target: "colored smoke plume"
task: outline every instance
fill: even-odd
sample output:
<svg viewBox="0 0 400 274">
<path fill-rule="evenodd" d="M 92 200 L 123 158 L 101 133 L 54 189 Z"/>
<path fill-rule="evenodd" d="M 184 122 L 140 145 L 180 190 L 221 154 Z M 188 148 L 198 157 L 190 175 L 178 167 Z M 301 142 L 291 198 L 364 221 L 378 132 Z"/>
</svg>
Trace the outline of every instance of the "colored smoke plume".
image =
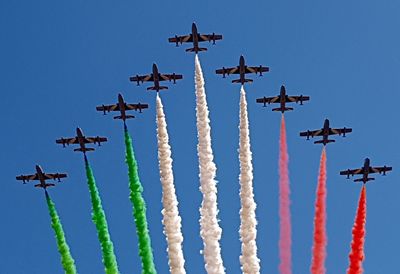
<svg viewBox="0 0 400 274">
<path fill-rule="evenodd" d="M 157 113 L 156 117 L 157 127 L 158 153 L 160 176 L 162 188 L 162 198 L 163 208 L 162 213 L 163 217 L 164 233 L 166 237 L 168 248 L 169 263 L 170 273 L 175 274 L 182 274 L 186 273 L 184 266 L 185 262 L 182 249 L 183 236 L 181 230 L 181 217 L 179 216 L 178 203 L 175 191 L 173 172 L 172 167 L 171 148 L 169 144 L 169 138 L 167 130 L 167 126 L 161 99 L 157 92 L 156 103 L 156 109 Z"/>
<path fill-rule="evenodd" d="M 126 162 L 128 166 L 129 186 L 130 192 L 129 197 L 131 202 L 133 206 L 133 212 L 136 228 L 136 232 L 138 237 L 139 249 L 139 254 L 141 259 L 142 265 L 142 274 L 153 274 L 157 273 L 154 263 L 153 253 L 152 252 L 151 243 L 146 215 L 146 205 L 143 196 L 142 197 L 143 188 L 140 181 L 138 171 L 138 166 L 135 157 L 131 138 L 127 129 L 125 128 L 124 134 L 125 138 L 126 152 Z"/>
<path fill-rule="evenodd" d="M 197 148 L 199 161 L 199 165 L 200 191 L 202 192 L 203 198 L 200 210 L 200 234 L 203 240 L 204 249 L 203 254 L 205 263 L 205 267 L 208 274 L 223 274 L 225 271 L 221 255 L 221 250 L 219 242 L 221 238 L 222 230 L 218 223 L 217 187 L 216 186 L 216 166 L 213 160 L 214 158 L 211 143 L 211 132 L 209 114 L 204 85 L 204 79 L 200 63 L 197 54 L 195 56 L 195 76 L 196 98 L 196 109 L 198 144 Z"/>
<path fill-rule="evenodd" d="M 327 237 L 326 228 L 326 198 L 327 194 L 326 183 L 327 179 L 326 160 L 326 150 L 324 146 L 323 148 L 320 161 L 320 167 L 319 171 L 318 184 L 316 194 L 315 210 L 314 225 L 314 231 L 312 253 L 311 274 L 325 274 L 326 272 L 325 264 L 326 256 Z"/>
<path fill-rule="evenodd" d="M 239 130 L 240 134 L 239 149 L 240 171 L 239 179 L 240 185 L 240 203 L 241 201 L 240 218 L 241 222 L 240 227 L 241 252 L 240 261 L 242 268 L 242 272 L 245 274 L 256 274 L 260 273 L 260 261 L 257 255 L 257 247 L 256 242 L 257 228 L 256 230 L 257 223 L 255 211 L 256 211 L 256 204 L 254 200 L 253 185 L 253 177 L 252 154 L 250 146 L 249 127 L 246 96 L 243 86 L 242 85 L 240 93 L 240 117 Z"/>
<path fill-rule="evenodd" d="M 279 267 L 280 273 L 284 274 L 288 274 L 292 273 L 291 264 L 291 233 L 290 194 L 289 172 L 288 169 L 288 156 L 286 136 L 286 129 L 284 116 L 283 114 L 281 119 L 280 138 L 279 161 L 279 206 L 280 228 L 279 249 L 280 263 Z"/>
<path fill-rule="evenodd" d="M 106 218 L 102 205 L 100 197 L 92 170 L 85 156 L 85 166 L 92 206 L 92 219 L 96 227 L 97 231 L 98 238 L 101 245 L 102 256 L 106 274 L 118 274 L 119 272 L 113 246 L 108 229 Z"/>
<path fill-rule="evenodd" d="M 66 274 L 76 274 L 77 272 L 74 260 L 71 255 L 69 247 L 66 241 L 65 235 L 60 219 L 56 210 L 54 202 L 51 199 L 47 191 L 45 191 L 46 199 L 49 212 L 51 219 L 51 225 L 54 231 L 56 237 L 58 250 L 61 256 L 61 262 L 64 270 Z"/>
<path fill-rule="evenodd" d="M 352 231 L 352 236 L 351 251 L 349 255 L 349 259 L 350 263 L 349 267 L 347 270 L 347 274 L 362 274 L 363 270 L 362 263 L 364 259 L 364 244 L 365 240 L 366 208 L 366 188 L 363 184 L 360 195 L 358 207 L 354 224 Z"/>
</svg>

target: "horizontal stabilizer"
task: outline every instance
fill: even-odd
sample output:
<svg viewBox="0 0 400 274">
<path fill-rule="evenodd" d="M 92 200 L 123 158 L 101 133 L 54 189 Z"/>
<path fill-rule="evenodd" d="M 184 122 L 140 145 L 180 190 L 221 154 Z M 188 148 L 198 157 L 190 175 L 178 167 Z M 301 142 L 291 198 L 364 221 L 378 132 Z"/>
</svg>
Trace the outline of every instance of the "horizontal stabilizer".
<svg viewBox="0 0 400 274">
<path fill-rule="evenodd" d="M 290 111 L 294 109 L 290 107 L 280 108 L 282 107 L 278 108 L 275 108 L 271 110 L 274 111 L 279 111 L 283 112 L 286 111 Z"/>
<path fill-rule="evenodd" d="M 126 114 L 125 119 L 135 118 L 135 116 L 131 115 L 127 115 Z M 112 117 L 115 119 L 122 119 L 122 116 L 114 116 L 116 117 Z"/>
<path fill-rule="evenodd" d="M 242 82 L 241 79 L 236 79 L 231 81 L 233 82 L 231 83 L 241 83 Z M 251 79 L 245 79 L 244 82 L 248 82 L 251 83 L 254 81 Z"/>
<path fill-rule="evenodd" d="M 326 141 L 322 140 L 318 140 L 320 141 L 315 141 L 314 144 L 323 144 L 332 143 L 336 141 L 334 140 L 328 140 Z"/>
<path fill-rule="evenodd" d="M 45 186 L 46 187 L 51 187 L 55 186 L 55 184 L 49 183 L 50 184 L 46 183 Z M 33 185 L 36 187 L 42 187 L 42 184 L 35 184 L 37 185 Z"/>
<path fill-rule="evenodd" d="M 189 48 L 184 51 L 188 52 L 196 52 L 196 48 Z M 207 48 L 197 48 L 197 52 L 202 51 L 207 51 Z"/>
<path fill-rule="evenodd" d="M 73 150 L 75 151 L 79 151 L 84 152 L 89 151 L 93 151 L 96 149 L 92 148 L 83 148 L 85 149 L 80 148 L 77 148 Z"/>
<path fill-rule="evenodd" d="M 364 182 L 364 179 L 362 178 L 358 179 L 355 179 L 354 182 Z M 375 178 L 372 178 L 368 177 L 367 180 L 368 181 L 366 182 L 375 180 Z"/>
<path fill-rule="evenodd" d="M 162 90 L 167 89 L 169 88 L 165 86 L 159 86 L 158 90 Z M 150 87 L 148 87 L 147 90 L 156 90 L 158 89 L 154 86 Z"/>
</svg>

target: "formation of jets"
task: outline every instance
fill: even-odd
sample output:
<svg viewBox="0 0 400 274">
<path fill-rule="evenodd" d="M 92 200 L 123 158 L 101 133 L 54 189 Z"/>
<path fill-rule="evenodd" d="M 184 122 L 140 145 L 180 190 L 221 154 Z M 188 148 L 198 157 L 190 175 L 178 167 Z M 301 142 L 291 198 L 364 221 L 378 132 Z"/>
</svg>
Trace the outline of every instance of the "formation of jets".
<svg viewBox="0 0 400 274">
<path fill-rule="evenodd" d="M 193 22 L 191 34 L 180 36 L 176 35 L 167 40 L 171 43 L 175 43 L 177 47 L 185 43 L 192 43 L 193 47 L 186 49 L 187 52 L 194 52 L 195 54 L 207 50 L 207 48 L 198 46 L 200 42 L 207 42 L 215 44 L 217 40 L 222 40 L 222 35 L 213 33 L 209 34 L 200 34 L 195 23 Z M 239 75 L 239 78 L 232 80 L 232 83 L 239 83 L 242 85 L 253 82 L 253 79 L 246 78 L 246 74 L 259 74 L 260 76 L 269 71 L 269 67 L 261 65 L 259 66 L 247 66 L 243 54 L 239 59 L 239 65 L 235 67 L 225 67 L 215 70 L 216 74 L 221 74 L 223 78 L 232 74 Z M 147 87 L 147 90 L 152 90 L 158 92 L 168 89 L 168 87 L 160 85 L 160 82 L 165 81 L 173 82 L 174 85 L 177 80 L 183 79 L 183 75 L 174 73 L 170 74 L 164 74 L 160 73 L 155 62 L 152 67 L 152 73 L 145 75 L 136 75 L 129 78 L 130 82 L 135 82 L 138 86 L 142 83 L 147 82 L 153 82 L 153 86 Z M 122 95 L 118 93 L 118 100 L 116 104 L 96 106 L 96 110 L 101 112 L 105 115 L 110 112 L 119 111 L 120 115 L 115 116 L 114 119 L 119 119 L 123 121 L 125 128 L 127 119 L 135 118 L 135 116 L 127 114 L 127 111 L 137 111 L 141 113 L 143 109 L 148 109 L 148 104 L 137 103 L 135 104 L 125 102 Z M 272 97 L 264 97 L 256 99 L 256 103 L 263 104 L 264 107 L 271 104 L 279 104 L 279 107 L 271 109 L 274 111 L 284 112 L 294 110 L 286 105 L 290 103 L 298 103 L 302 106 L 305 101 L 309 101 L 311 97 L 302 95 L 296 96 L 288 96 L 285 88 L 282 84 L 279 95 Z M 102 142 L 107 142 L 107 138 L 98 136 L 94 137 L 89 137 L 85 136 L 80 128 L 76 128 L 76 137 L 56 139 L 56 143 L 60 144 L 64 147 L 74 144 L 80 146 L 73 151 L 78 151 L 83 153 L 86 160 L 86 152 L 95 150 L 94 148 L 85 146 L 88 144 L 97 144 L 100 146 Z M 345 137 L 347 133 L 352 133 L 352 128 L 331 128 L 328 119 L 326 119 L 322 128 L 317 130 L 308 130 L 300 133 L 300 137 L 305 137 L 308 139 L 316 137 L 323 137 L 313 143 L 318 144 L 326 145 L 336 141 L 328 137 L 332 135 L 341 135 Z M 379 167 L 371 167 L 369 158 L 364 161 L 364 166 L 358 169 L 340 171 L 340 175 L 347 175 L 347 179 L 355 175 L 362 175 L 362 177 L 353 181 L 357 182 L 361 182 L 365 183 L 375 179 L 368 176 L 369 174 L 376 173 L 381 173 L 384 175 L 393 168 L 387 166 Z M 31 175 L 20 175 L 15 178 L 25 183 L 35 179 L 41 182 L 34 187 L 46 188 L 56 185 L 45 181 L 50 179 L 57 180 L 67 177 L 67 174 L 61 173 L 44 173 L 39 165 L 36 165 L 36 173 Z"/>
</svg>

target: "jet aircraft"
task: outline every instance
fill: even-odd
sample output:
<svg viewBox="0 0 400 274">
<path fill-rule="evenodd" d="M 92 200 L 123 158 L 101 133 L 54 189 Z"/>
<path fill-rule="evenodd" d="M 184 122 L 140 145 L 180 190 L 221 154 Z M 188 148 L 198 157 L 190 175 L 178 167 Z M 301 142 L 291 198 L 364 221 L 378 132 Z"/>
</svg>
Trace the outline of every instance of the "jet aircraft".
<svg viewBox="0 0 400 274">
<path fill-rule="evenodd" d="M 105 116 L 106 112 L 115 111 L 120 111 L 120 115 L 114 117 L 114 119 L 122 119 L 125 124 L 126 119 L 135 118 L 135 116 L 126 114 L 126 111 L 133 110 L 138 111 L 141 113 L 143 108 L 144 109 L 148 108 L 148 104 L 140 104 L 142 103 L 134 104 L 130 104 L 125 102 L 123 96 L 120 94 L 118 94 L 118 101 L 116 104 L 112 105 L 107 105 L 97 106 L 96 109 L 98 111 L 102 111 Z"/>
<path fill-rule="evenodd" d="M 296 96 L 290 96 L 286 95 L 286 90 L 284 85 L 282 85 L 280 91 L 280 95 L 273 97 L 265 97 L 256 99 L 256 102 L 264 104 L 264 107 L 266 107 L 266 104 L 277 103 L 281 104 L 279 108 L 273 108 L 272 111 L 280 111 L 283 113 L 286 111 L 294 110 L 290 107 L 286 107 L 286 103 L 290 103 L 293 102 L 298 103 L 299 101 L 302 106 L 304 101 L 307 101 L 311 98 L 308 96 L 302 96 L 304 95 Z"/>
<path fill-rule="evenodd" d="M 164 89 L 168 89 L 168 87 L 164 86 L 160 86 L 160 81 L 167 81 L 165 80 L 171 81 L 175 84 L 177 79 L 178 80 L 183 78 L 183 76 L 182 75 L 173 73 L 174 74 L 163 74 L 159 73 L 158 68 L 156 64 L 153 64 L 152 69 L 152 73 L 148 75 L 141 75 L 143 76 L 138 75 L 130 77 L 130 81 L 132 82 L 136 82 L 139 87 L 140 83 L 147 82 L 149 81 L 154 82 L 154 86 L 146 88 L 148 89 L 146 90 L 154 90 L 157 92 Z"/>
<path fill-rule="evenodd" d="M 98 137 L 100 136 L 94 137 L 85 137 L 82 131 L 79 127 L 76 129 L 77 135 L 76 137 L 68 138 L 63 138 L 56 140 L 57 145 L 58 144 L 62 144 L 64 148 L 66 145 L 75 144 L 79 144 L 79 148 L 74 149 L 74 151 L 80 151 L 84 153 L 85 156 L 86 152 L 87 151 L 93 151 L 96 149 L 86 147 L 86 144 L 91 143 L 97 144 L 100 146 L 102 142 L 106 142 L 108 138 L 104 137 Z"/>
<path fill-rule="evenodd" d="M 50 179 L 61 181 L 60 179 L 62 178 L 66 178 L 68 174 L 60 173 L 44 173 L 42 169 L 39 165 L 36 165 L 36 173 L 31 175 L 21 175 L 16 177 L 17 180 L 22 180 L 24 184 L 32 180 L 36 180 L 40 181 L 40 183 L 33 185 L 36 187 L 40 187 L 46 190 L 47 187 L 51 187 L 56 185 L 53 183 L 46 183 L 46 180 L 50 180 Z"/>
<path fill-rule="evenodd" d="M 269 67 L 265 67 L 261 65 L 257 67 L 253 67 L 245 65 L 245 60 L 243 56 L 240 56 L 239 65 L 239 66 L 228 68 L 223 67 L 222 69 L 218 69 L 216 70 L 216 74 L 222 74 L 224 79 L 226 75 L 235 74 L 239 74 L 241 78 L 233 80 L 232 79 L 232 83 L 241 83 L 242 85 L 247 82 L 253 82 L 253 80 L 251 79 L 246 79 L 245 74 L 252 73 L 259 74 L 261 77 L 263 72 L 267 72 L 269 71 Z"/>
<path fill-rule="evenodd" d="M 177 47 L 181 44 L 188 42 L 192 42 L 193 44 L 193 48 L 190 48 L 186 49 L 186 52 L 195 52 L 196 54 L 201 51 L 207 51 L 207 48 L 200 48 L 199 46 L 199 42 L 203 42 L 206 41 L 210 42 L 212 41 L 214 45 L 216 41 L 216 40 L 220 40 L 222 39 L 222 35 L 214 34 L 216 33 L 208 34 L 202 34 L 198 33 L 197 27 L 195 23 L 193 23 L 192 26 L 192 33 L 187 35 L 181 36 L 175 35 L 175 37 L 169 38 L 168 41 L 172 43 L 175 43 Z"/>
<path fill-rule="evenodd" d="M 344 127 L 345 128 L 339 128 L 333 129 L 335 128 L 330 128 L 328 119 L 325 119 L 324 125 L 322 129 L 318 130 L 302 132 L 301 131 L 300 136 L 304 137 L 308 137 L 307 138 L 308 141 L 310 137 L 321 136 L 322 136 L 322 140 L 316 141 L 315 140 L 314 144 L 323 144 L 324 146 L 329 143 L 334 142 L 335 142 L 335 140 L 331 140 L 329 139 L 329 135 L 341 135 L 345 138 L 346 134 L 352 132 L 352 130 L 353 129 Z"/>
<path fill-rule="evenodd" d="M 364 161 L 364 166 L 358 169 L 352 169 L 354 170 L 349 169 L 344 171 L 340 171 L 340 175 L 347 175 L 347 179 L 349 179 L 351 174 L 351 176 L 358 175 L 362 175 L 362 178 L 356 179 L 355 178 L 354 182 L 363 182 L 364 184 L 368 182 L 369 181 L 375 180 L 375 178 L 369 177 L 369 174 L 376 173 L 382 174 L 385 176 L 387 172 L 392 170 L 392 167 L 385 166 L 381 167 L 372 167 L 370 164 L 370 160 L 371 159 L 367 158 Z"/>
</svg>

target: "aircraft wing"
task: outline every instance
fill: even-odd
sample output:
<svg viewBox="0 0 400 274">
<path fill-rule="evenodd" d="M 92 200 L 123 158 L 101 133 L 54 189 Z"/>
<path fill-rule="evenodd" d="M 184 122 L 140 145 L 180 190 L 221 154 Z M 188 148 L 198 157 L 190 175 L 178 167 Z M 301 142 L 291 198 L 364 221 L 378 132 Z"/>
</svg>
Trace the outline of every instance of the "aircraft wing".
<svg viewBox="0 0 400 274">
<path fill-rule="evenodd" d="M 370 167 L 369 172 L 370 173 L 386 173 L 387 171 L 391 171 L 392 169 L 392 167 L 389 167 L 386 166 L 382 167 Z"/>
<path fill-rule="evenodd" d="M 139 110 L 148 108 L 148 104 L 125 104 L 126 109 L 129 110 Z"/>
<path fill-rule="evenodd" d="M 329 135 L 333 135 L 338 134 L 336 135 L 341 135 L 345 136 L 346 133 L 348 133 L 352 132 L 352 129 L 350 128 L 339 128 L 335 129 L 330 129 L 329 131 Z"/>
<path fill-rule="evenodd" d="M 137 82 L 137 83 L 141 82 L 154 81 L 154 77 L 153 74 L 148 74 L 150 75 L 144 75 L 140 76 L 140 75 L 133 76 L 129 78 L 131 82 Z"/>
<path fill-rule="evenodd" d="M 267 72 L 269 71 L 269 67 L 264 67 L 260 65 L 261 66 L 256 67 L 252 67 L 248 66 L 247 65 L 245 73 L 254 73 L 258 74 L 257 73 L 261 75 L 263 72 Z"/>
<path fill-rule="evenodd" d="M 79 143 L 77 138 L 75 137 L 73 138 L 65 138 L 57 139 L 56 142 L 58 144 L 64 144 L 62 145 L 69 144 L 75 144 Z"/>
<path fill-rule="evenodd" d="M 289 102 L 297 102 L 295 103 L 300 102 L 307 101 L 311 98 L 308 96 L 286 96 L 286 101 Z"/>
<path fill-rule="evenodd" d="M 349 176 L 352 175 L 352 176 L 357 174 L 361 174 L 363 173 L 363 169 L 361 168 L 357 169 L 353 169 L 351 170 L 349 169 L 344 171 L 340 171 L 340 175 L 345 175 Z"/>
<path fill-rule="evenodd" d="M 21 175 L 16 177 L 17 180 L 21 180 L 25 182 L 25 181 L 38 180 L 39 180 L 39 176 L 37 174 L 33 174 L 31 175 Z"/>
<path fill-rule="evenodd" d="M 85 143 L 98 143 L 100 144 L 102 142 L 107 142 L 107 138 L 106 137 L 102 137 L 96 136 L 98 137 L 85 137 L 84 142 Z"/>
<path fill-rule="evenodd" d="M 310 131 L 302 132 L 301 131 L 300 136 L 310 137 L 321 136 L 323 135 L 323 130 L 321 129 L 319 130 Z"/>
<path fill-rule="evenodd" d="M 227 68 L 218 69 L 216 70 L 216 74 L 228 74 L 226 75 L 233 74 L 238 74 L 240 73 L 238 65 L 237 67 Z"/>
<path fill-rule="evenodd" d="M 220 40 L 222 39 L 222 35 L 214 34 L 201 34 L 198 36 L 198 40 L 201 41 L 213 41 Z"/>
<path fill-rule="evenodd" d="M 119 105 L 117 104 L 113 105 L 107 105 L 97 106 L 96 109 L 98 111 L 105 111 L 103 112 L 108 111 L 106 112 L 115 111 L 119 111 L 120 109 L 119 110 Z"/>
<path fill-rule="evenodd" d="M 66 178 L 67 176 L 67 174 L 61 173 L 45 173 L 44 175 L 46 179 L 54 179 L 54 180 L 62 178 Z"/>
<path fill-rule="evenodd" d="M 274 97 L 265 97 L 256 99 L 256 102 L 259 103 L 266 103 L 270 104 L 271 103 L 275 103 L 280 101 L 280 96 L 276 96 Z"/>
<path fill-rule="evenodd" d="M 174 43 L 181 43 L 181 44 L 185 42 L 193 42 L 193 39 L 192 34 L 188 34 L 190 35 L 180 36 L 176 36 L 168 39 L 169 42 Z"/>
<path fill-rule="evenodd" d="M 183 78 L 183 76 L 179 74 L 159 74 L 159 81 L 173 81 L 178 80 Z"/>
</svg>

